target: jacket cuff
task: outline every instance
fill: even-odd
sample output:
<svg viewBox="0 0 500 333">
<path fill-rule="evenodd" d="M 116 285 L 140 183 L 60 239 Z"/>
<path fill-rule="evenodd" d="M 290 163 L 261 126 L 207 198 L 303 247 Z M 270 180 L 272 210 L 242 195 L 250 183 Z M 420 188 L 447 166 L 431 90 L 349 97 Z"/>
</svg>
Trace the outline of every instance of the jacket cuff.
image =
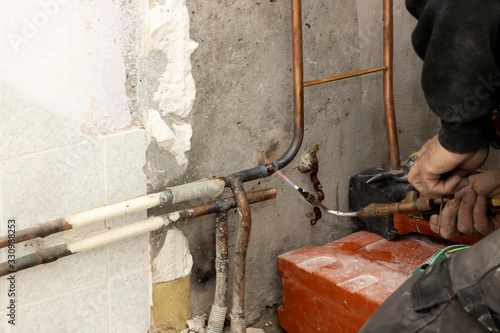
<svg viewBox="0 0 500 333">
<path fill-rule="evenodd" d="M 441 119 L 441 128 L 439 132 L 438 137 L 440 144 L 447 150 L 454 153 L 462 154 L 474 152 L 484 147 L 489 145 L 488 128 L 488 118 L 487 116 L 474 121 L 465 123 L 459 123 L 447 122 Z"/>
</svg>

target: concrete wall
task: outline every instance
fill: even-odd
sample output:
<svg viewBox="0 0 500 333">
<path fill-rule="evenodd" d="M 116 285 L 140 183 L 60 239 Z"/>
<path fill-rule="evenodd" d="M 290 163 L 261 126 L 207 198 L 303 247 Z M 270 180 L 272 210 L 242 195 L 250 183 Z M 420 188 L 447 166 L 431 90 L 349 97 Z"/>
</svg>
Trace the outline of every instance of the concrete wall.
<svg viewBox="0 0 500 333">
<path fill-rule="evenodd" d="M 99 1 L 39 0 L 13 3 L 0 0 L 0 93 L 2 104 L 0 155 L 0 232 L 5 235 L 8 219 L 15 218 L 18 229 L 171 186 L 214 176 L 221 176 L 276 160 L 286 151 L 292 139 L 293 119 L 290 2 L 286 0 L 238 1 L 171 0 Z M 52 332 L 57 321 L 57 332 L 144 332 L 149 328 L 166 332 L 179 331 L 187 317 L 210 312 L 215 280 L 214 257 L 215 217 L 209 216 L 177 224 L 174 228 L 151 233 L 16 274 L 18 326 L 12 327 L 6 321 L 6 279 L 0 281 L 0 332 Z M 389 167 L 383 111 L 381 72 L 366 76 L 305 88 L 305 137 L 299 156 L 319 144 L 319 176 L 325 192 L 325 204 L 335 209 L 348 210 L 348 177 L 373 166 Z M 312 227 L 312 208 L 278 176 L 274 176 L 245 184 L 246 191 L 275 187 L 278 193 L 277 200 L 252 205 L 252 231 L 248 252 L 246 283 L 247 323 L 265 328 L 281 298 L 280 277 L 276 270 L 276 256 L 295 248 L 325 244 L 352 232 L 356 226 L 349 220 L 325 216 Z M 382 65 L 382 0 L 303 1 L 304 77 L 308 80 Z M 410 46 L 410 35 L 416 21 L 406 12 L 403 0 L 395 0 L 395 100 L 402 158 L 417 150 L 437 129 L 437 121 L 426 106 L 419 83 L 421 64 Z M 17 246 L 17 256 L 99 230 L 146 218 L 143 212 Z M 296 159 L 282 171 L 293 181 L 312 192 L 309 176 L 298 172 Z M 238 213 L 230 212 L 230 256 L 232 260 L 238 225 Z M 151 217 L 204 201 L 151 209 L 147 214 Z"/>
</svg>

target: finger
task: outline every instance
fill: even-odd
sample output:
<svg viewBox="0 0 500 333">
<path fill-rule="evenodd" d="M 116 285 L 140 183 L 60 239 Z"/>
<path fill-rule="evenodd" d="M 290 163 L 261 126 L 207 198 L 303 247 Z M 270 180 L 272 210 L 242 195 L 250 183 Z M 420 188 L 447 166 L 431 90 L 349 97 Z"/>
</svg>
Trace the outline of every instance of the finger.
<svg viewBox="0 0 500 333">
<path fill-rule="evenodd" d="M 492 220 L 491 222 L 487 214 L 487 207 L 488 203 L 486 198 L 483 196 L 478 196 L 475 203 L 473 211 L 474 229 L 482 235 L 487 235 L 494 231 L 494 225 Z"/>
<path fill-rule="evenodd" d="M 443 238 L 447 239 L 451 239 L 457 237 L 461 235 L 457 227 L 457 216 L 460 202 L 456 199 L 451 199 L 446 205 L 443 209 L 440 215 L 441 217 L 440 222 L 438 218 L 439 228 L 439 232 Z"/>
<path fill-rule="evenodd" d="M 477 197 L 477 193 L 471 189 L 465 192 L 465 194 L 460 202 L 458 212 L 457 227 L 458 231 L 463 234 L 470 235 L 478 235 L 474 227 L 474 219 L 473 212 Z"/>
<path fill-rule="evenodd" d="M 416 188 L 416 190 L 422 193 L 422 189 L 420 179 L 420 167 L 419 169 L 420 164 L 418 158 L 417 159 L 412 166 L 409 173 L 408 174 L 408 180 L 410 184 Z"/>
<path fill-rule="evenodd" d="M 437 214 L 435 214 L 431 216 L 429 220 L 430 226 L 431 229 L 433 233 L 439 234 L 438 226 L 439 220 L 439 215 Z"/>
<path fill-rule="evenodd" d="M 424 188 L 427 187 L 430 194 L 434 196 L 449 195 L 455 193 L 469 184 L 469 180 L 467 178 L 457 175 L 453 175 L 445 179 L 439 179 L 440 175 L 425 175 L 422 180 L 422 185 Z"/>
</svg>

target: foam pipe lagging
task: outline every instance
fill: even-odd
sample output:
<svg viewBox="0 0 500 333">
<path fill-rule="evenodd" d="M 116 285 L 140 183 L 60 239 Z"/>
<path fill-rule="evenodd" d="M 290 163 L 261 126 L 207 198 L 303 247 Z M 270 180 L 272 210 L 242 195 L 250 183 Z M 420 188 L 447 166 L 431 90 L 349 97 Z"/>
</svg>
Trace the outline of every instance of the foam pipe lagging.
<svg viewBox="0 0 500 333">
<path fill-rule="evenodd" d="M 218 178 L 211 179 L 207 179 L 193 182 L 176 186 L 169 188 L 173 196 L 172 203 L 177 203 L 190 200 L 201 198 L 216 198 L 220 196 L 224 190 L 225 186 L 225 180 Z"/>
<path fill-rule="evenodd" d="M 214 304 L 212 307 L 208 323 L 207 329 L 207 333 L 222 333 L 223 331 L 226 315 L 227 311 L 227 307 L 222 307 Z"/>
</svg>

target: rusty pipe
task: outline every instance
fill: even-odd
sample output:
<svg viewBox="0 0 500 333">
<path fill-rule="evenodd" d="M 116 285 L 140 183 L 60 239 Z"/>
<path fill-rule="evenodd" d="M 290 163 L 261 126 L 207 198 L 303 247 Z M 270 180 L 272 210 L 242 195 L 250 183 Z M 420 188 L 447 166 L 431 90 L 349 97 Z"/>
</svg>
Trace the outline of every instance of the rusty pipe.
<svg viewBox="0 0 500 333">
<path fill-rule="evenodd" d="M 235 270 L 233 282 L 233 302 L 231 314 L 231 333 L 246 333 L 246 328 L 244 302 L 245 290 L 245 269 L 246 257 L 251 228 L 251 212 L 248 198 L 240 180 L 234 177 L 230 177 L 229 181 L 233 193 L 240 217 L 240 223 L 236 242 L 235 261 Z"/>
<path fill-rule="evenodd" d="M 189 219 L 233 208 L 237 205 L 235 198 L 225 198 L 212 201 L 206 204 L 196 206 L 176 212 L 129 224 L 115 229 L 107 230 L 66 243 L 51 247 L 32 254 L 17 258 L 14 263 L 5 262 L 0 264 L 0 276 L 2 276 L 42 264 L 53 262 L 60 258 L 88 250 L 117 241 L 135 236 L 139 234 L 159 229 L 163 226 Z M 272 188 L 248 194 L 248 203 L 251 204 L 262 201 L 273 199 L 276 197 L 276 190 Z M 8 246 L 15 246 L 15 244 L 11 244 Z"/>
<path fill-rule="evenodd" d="M 398 138 L 394 104 L 393 81 L 393 0 L 383 0 L 383 58 L 386 69 L 383 75 L 383 88 L 385 112 L 388 139 L 389 151 L 391 162 L 392 170 L 396 170 L 400 169 L 400 162 Z"/>
<path fill-rule="evenodd" d="M 301 0 L 291 0 L 292 22 L 292 42 L 293 64 L 293 86 L 294 108 L 294 133 L 292 141 L 287 151 L 282 157 L 275 161 L 266 165 L 257 167 L 234 173 L 231 175 L 241 180 L 243 183 L 249 181 L 270 176 L 277 170 L 281 169 L 290 163 L 296 155 L 302 143 L 304 135 L 304 96 L 303 73 L 303 58 L 302 35 L 302 11 Z M 227 176 L 226 179 L 226 186 L 231 186 Z"/>
<path fill-rule="evenodd" d="M 225 210 L 216 214 L 216 257 L 215 261 L 216 275 L 216 284 L 214 302 L 213 302 L 207 327 L 207 333 L 222 333 L 224 326 L 227 310 L 226 304 L 228 283 L 228 271 L 229 267 L 228 256 L 228 215 L 227 210 Z"/>
</svg>

